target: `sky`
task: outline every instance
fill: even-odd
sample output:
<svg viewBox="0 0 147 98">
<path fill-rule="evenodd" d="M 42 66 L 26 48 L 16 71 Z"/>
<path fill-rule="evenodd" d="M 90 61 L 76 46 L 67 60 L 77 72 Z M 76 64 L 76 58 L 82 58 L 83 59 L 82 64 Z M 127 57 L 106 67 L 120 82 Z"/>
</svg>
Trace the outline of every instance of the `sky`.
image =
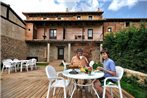
<svg viewBox="0 0 147 98">
<path fill-rule="evenodd" d="M 22 12 L 65 12 L 68 7 L 69 12 L 70 11 L 97 11 L 99 7 L 103 12 L 104 10 L 103 17 L 106 18 L 147 18 L 147 0 L 0 0 L 1 1 L 5 3 L 10 5 L 10 6 L 21 18 L 25 20 L 26 19 Z"/>
</svg>

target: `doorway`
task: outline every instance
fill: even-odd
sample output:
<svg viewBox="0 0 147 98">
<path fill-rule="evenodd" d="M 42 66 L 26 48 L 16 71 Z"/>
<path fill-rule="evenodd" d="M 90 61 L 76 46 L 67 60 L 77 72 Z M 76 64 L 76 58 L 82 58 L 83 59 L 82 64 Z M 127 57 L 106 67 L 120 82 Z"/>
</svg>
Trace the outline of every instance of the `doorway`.
<svg viewBox="0 0 147 98">
<path fill-rule="evenodd" d="M 58 59 L 64 59 L 64 47 L 58 47 Z"/>
</svg>

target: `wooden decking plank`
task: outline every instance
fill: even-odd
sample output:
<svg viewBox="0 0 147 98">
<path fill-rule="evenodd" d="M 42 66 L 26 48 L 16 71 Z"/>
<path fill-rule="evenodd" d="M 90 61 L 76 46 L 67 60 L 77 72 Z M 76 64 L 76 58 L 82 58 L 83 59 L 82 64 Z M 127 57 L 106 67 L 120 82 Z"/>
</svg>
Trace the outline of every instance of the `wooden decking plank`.
<svg viewBox="0 0 147 98">
<path fill-rule="evenodd" d="M 0 95 L 2 95 L 2 98 L 46 98 L 48 86 L 48 82 L 47 77 L 45 73 L 45 72 L 44 68 L 41 67 L 36 70 L 31 71 L 27 72 L 21 72 L 23 73 L 17 72 L 19 73 L 5 74 L 5 72 L 2 76 L 1 80 L 2 86 Z M 86 91 L 84 92 L 76 90 L 73 96 L 73 98 L 97 98 L 93 91 L 91 95 L 91 93 Z M 56 92 L 55 96 L 52 95 L 53 91 L 54 90 L 51 90 L 49 98 L 64 98 L 63 89 L 58 88 L 56 91 Z M 123 89 L 123 97 L 126 98 L 134 98 L 134 97 L 125 91 Z M 117 89 L 114 89 L 114 94 L 115 98 L 119 98 L 119 93 Z M 57 71 L 59 68 L 61 71 L 61 67 L 60 69 L 59 66 L 56 67 Z M 73 87 L 68 87 L 71 88 Z"/>
<path fill-rule="evenodd" d="M 75 90 L 74 95 L 73 93 L 73 98 L 82 98 L 82 94 L 81 90 Z"/>
<path fill-rule="evenodd" d="M 42 85 L 40 83 L 42 82 L 39 80 L 35 80 L 31 85 L 22 96 L 22 98 L 25 98 L 33 94 L 34 90 L 37 89 L 36 82 L 38 85 Z"/>
<path fill-rule="evenodd" d="M 129 97 L 127 98 L 136 98 L 124 90 L 122 90 L 123 94 L 123 96 L 128 96 L 125 98 Z"/>
<path fill-rule="evenodd" d="M 61 97 L 65 98 L 63 96 L 63 89 L 61 88 L 57 88 L 54 96 L 53 95 L 53 89 L 51 89 L 50 93 L 50 97 L 48 98 L 63 98 Z M 47 91 L 48 89 L 46 91 L 40 98 L 46 98 L 47 94 Z M 48 88 L 48 86 L 46 87 Z"/>
<path fill-rule="evenodd" d="M 32 92 L 25 97 L 26 98 L 30 98 L 31 97 L 35 98 L 36 97 L 32 97 L 36 94 L 36 92 L 42 88 L 42 85 L 44 85 L 46 81 L 47 80 L 41 80 L 41 81 L 38 86 L 38 82 L 37 84 L 34 84 L 34 88 L 32 88 Z"/>
<path fill-rule="evenodd" d="M 27 87 L 22 87 L 25 88 L 21 90 L 21 94 L 17 95 L 17 98 L 25 98 L 22 96 L 27 95 L 27 93 L 31 93 L 29 88 L 35 87 L 34 86 L 33 82 L 34 83 L 40 81 L 38 80 L 34 81 L 36 82 L 32 81 L 30 82 Z"/>
<path fill-rule="evenodd" d="M 58 98 L 64 98 L 63 95 L 64 97 L 63 88 L 58 88 L 57 92 L 56 90 L 55 96 L 52 96 L 52 98 L 55 98 L 53 97 Z"/>
<path fill-rule="evenodd" d="M 31 97 L 36 98 L 41 98 L 41 97 L 43 94 L 44 93 L 43 90 L 48 87 L 48 85 L 49 81 L 47 79 L 45 82 L 41 87 L 41 89 L 40 87 L 38 91 L 36 91 L 36 93 Z"/>
<path fill-rule="evenodd" d="M 20 94 L 23 92 L 22 88 L 26 89 L 23 87 L 27 87 L 33 82 L 31 81 L 27 81 L 26 84 L 20 85 L 21 86 L 15 89 L 17 89 L 15 93 L 14 91 L 14 94 L 10 97 L 15 98 Z"/>
<path fill-rule="evenodd" d="M 18 85 L 17 83 L 22 81 L 21 80 L 17 80 L 13 81 L 14 80 L 9 80 L 8 84 L 7 82 L 3 83 L 3 81 L 1 85 L 3 86 L 1 86 L 2 90 L 1 89 L 2 93 L 4 91 L 8 91 L 6 90 L 14 87 Z"/>
<path fill-rule="evenodd" d="M 16 92 L 21 91 L 21 90 L 23 91 L 24 89 L 21 88 L 24 88 L 25 85 L 27 87 L 27 85 L 29 85 L 29 81 L 26 82 L 24 82 L 21 85 L 17 86 L 17 88 L 11 89 L 9 93 L 5 94 L 6 96 L 4 96 L 4 98 L 11 97 L 12 98 L 12 96 L 16 94 Z M 24 86 L 22 86 L 23 84 Z M 26 85 L 26 84 L 28 84 Z M 31 82 L 30 83 L 31 83 Z"/>
<path fill-rule="evenodd" d="M 3 95 L 8 95 L 12 93 L 14 94 L 14 90 L 16 90 L 16 87 L 18 87 L 18 82 L 15 83 L 15 84 L 12 83 L 11 85 L 14 85 L 14 86 L 10 86 L 7 89 L 4 90 L 2 90 L 2 97 Z M 22 84 L 19 84 L 19 85 L 21 85 L 24 83 L 26 84 L 26 82 L 23 82 L 23 83 L 22 82 L 19 82 L 22 83 Z M 8 89 L 11 89 L 11 91 L 9 91 Z M 16 85 L 15 84 L 16 84 Z M 20 86 L 19 87 L 20 87 Z"/>
</svg>

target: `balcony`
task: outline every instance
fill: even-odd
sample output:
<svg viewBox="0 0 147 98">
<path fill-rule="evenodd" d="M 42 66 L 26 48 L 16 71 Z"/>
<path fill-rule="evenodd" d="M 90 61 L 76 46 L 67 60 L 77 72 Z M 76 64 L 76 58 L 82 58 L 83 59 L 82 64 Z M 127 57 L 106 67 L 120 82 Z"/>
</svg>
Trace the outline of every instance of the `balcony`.
<svg viewBox="0 0 147 98">
<path fill-rule="evenodd" d="M 75 39 L 85 39 L 85 35 L 75 35 Z"/>
</svg>

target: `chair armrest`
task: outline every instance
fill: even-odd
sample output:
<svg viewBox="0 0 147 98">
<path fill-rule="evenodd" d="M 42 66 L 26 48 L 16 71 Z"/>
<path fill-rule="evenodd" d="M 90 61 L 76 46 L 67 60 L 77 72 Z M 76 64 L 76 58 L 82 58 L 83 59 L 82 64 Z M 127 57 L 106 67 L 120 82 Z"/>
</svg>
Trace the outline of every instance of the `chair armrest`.
<svg viewBox="0 0 147 98">
<path fill-rule="evenodd" d="M 53 77 L 48 80 L 64 80 L 64 78 L 62 77 L 57 77 L 53 78 Z"/>
<path fill-rule="evenodd" d="M 62 77 L 58 77 L 55 79 L 66 80 Z"/>
<path fill-rule="evenodd" d="M 118 77 L 106 77 L 104 80 L 104 82 L 105 84 L 107 80 L 113 79 L 120 80 Z"/>
<path fill-rule="evenodd" d="M 58 73 L 57 71 L 57 75 L 58 77 L 61 73 L 63 76 L 63 71 L 59 71 Z"/>
<path fill-rule="evenodd" d="M 72 63 L 65 62 L 66 65 L 70 65 Z"/>
</svg>

